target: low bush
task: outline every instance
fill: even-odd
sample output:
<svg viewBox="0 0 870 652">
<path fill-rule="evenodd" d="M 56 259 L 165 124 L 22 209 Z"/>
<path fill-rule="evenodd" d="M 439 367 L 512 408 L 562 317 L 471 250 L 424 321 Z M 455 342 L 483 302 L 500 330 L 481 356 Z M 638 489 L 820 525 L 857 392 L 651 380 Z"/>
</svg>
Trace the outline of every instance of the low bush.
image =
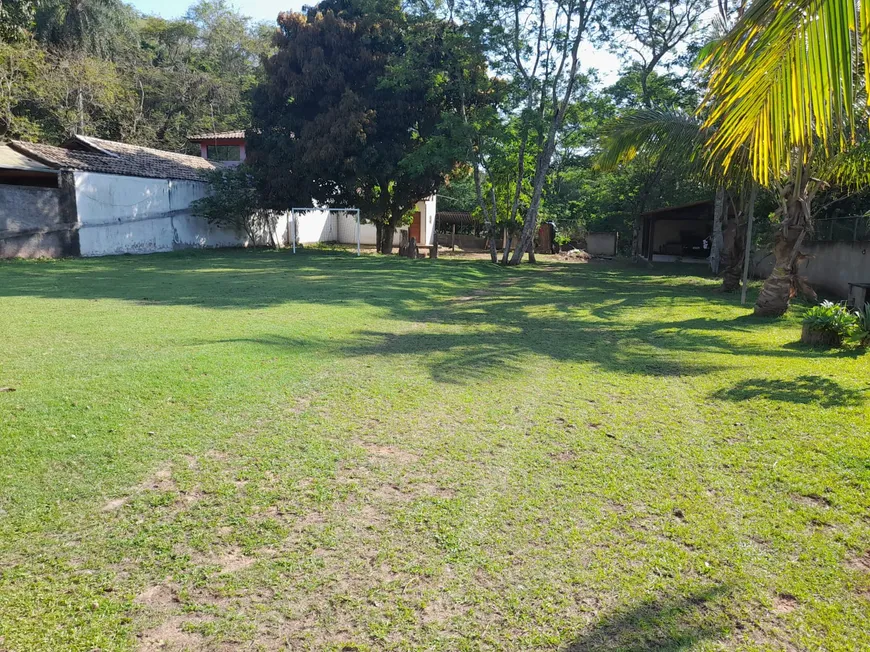
<svg viewBox="0 0 870 652">
<path fill-rule="evenodd" d="M 830 301 L 825 301 L 820 304 L 809 309 L 804 316 L 803 325 L 802 342 L 813 345 L 841 346 L 845 339 L 853 335 L 858 328 L 859 322 L 858 316 L 841 303 L 834 303 Z"/>
<path fill-rule="evenodd" d="M 870 303 L 866 303 L 863 307 L 855 311 L 855 315 L 857 319 L 857 325 L 853 337 L 859 342 L 860 346 L 866 347 L 870 345 Z"/>
</svg>

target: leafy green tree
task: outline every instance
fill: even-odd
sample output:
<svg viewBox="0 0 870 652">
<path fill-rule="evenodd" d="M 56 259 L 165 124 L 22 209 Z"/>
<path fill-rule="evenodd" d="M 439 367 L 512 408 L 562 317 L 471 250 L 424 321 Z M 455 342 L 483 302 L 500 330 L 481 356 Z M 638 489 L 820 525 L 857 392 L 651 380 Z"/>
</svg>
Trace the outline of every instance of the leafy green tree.
<svg viewBox="0 0 870 652">
<path fill-rule="evenodd" d="M 329 0 L 309 9 L 307 14 L 285 13 L 279 17 L 280 30 L 275 41 L 278 51 L 265 62 L 265 80 L 254 93 L 253 128 L 250 134 L 250 159 L 261 175 L 263 189 L 273 206 L 284 208 L 313 199 L 324 204 L 358 207 L 363 218 L 373 221 L 378 229 L 378 251 L 392 251 L 394 229 L 404 221 L 418 201 L 434 193 L 463 154 L 455 133 L 456 122 L 443 119 L 445 113 L 456 113 L 462 92 L 451 77 L 450 53 L 444 46 L 448 25 L 428 17 L 411 17 L 393 0 Z"/>
<path fill-rule="evenodd" d="M 45 85 L 43 81 L 49 73 L 45 52 L 28 41 L 8 43 L 0 43 L 0 130 L 4 137 L 35 140 L 43 134 L 39 111 L 45 94 Z"/>
<path fill-rule="evenodd" d="M 9 43 L 24 40 L 28 37 L 32 26 L 37 0 L 0 0 L 0 42 Z"/>
<path fill-rule="evenodd" d="M 194 214 L 205 219 L 211 224 L 245 233 L 252 244 L 267 243 L 276 247 L 278 243 L 275 234 L 278 214 L 264 206 L 261 195 L 256 188 L 255 178 L 248 166 L 243 164 L 232 168 L 219 168 L 210 172 L 206 176 L 211 188 L 211 194 L 194 202 L 191 207 Z"/>
</svg>

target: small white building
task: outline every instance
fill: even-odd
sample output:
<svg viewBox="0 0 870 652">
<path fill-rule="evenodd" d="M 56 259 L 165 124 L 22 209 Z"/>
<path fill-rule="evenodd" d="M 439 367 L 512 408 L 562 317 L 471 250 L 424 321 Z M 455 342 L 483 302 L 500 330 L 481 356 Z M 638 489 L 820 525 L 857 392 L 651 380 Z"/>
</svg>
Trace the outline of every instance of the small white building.
<svg viewBox="0 0 870 652">
<path fill-rule="evenodd" d="M 191 213 L 191 204 L 210 192 L 203 173 L 236 161 L 219 161 L 83 136 L 74 136 L 61 147 L 16 141 L 0 146 L 0 258 L 31 257 L 92 256 L 153 253 L 188 248 L 249 246 L 247 234 L 215 226 Z M 336 242 L 356 244 L 356 218 L 346 214 L 326 209 L 279 216 L 276 234 L 278 241 L 289 245 L 294 234 L 298 243 Z M 435 198 L 419 202 L 409 230 L 421 245 L 434 243 Z M 360 231 L 362 245 L 375 245 L 375 225 L 363 224 Z M 243 159 L 244 140 L 237 146 Z M 236 141 L 242 132 L 231 132 Z M 203 155 L 211 145 L 202 145 Z"/>
<path fill-rule="evenodd" d="M 245 244 L 245 237 L 232 231 L 215 227 L 190 212 L 191 203 L 207 194 L 209 187 L 201 175 L 215 166 L 202 158 L 76 135 L 61 147 L 15 141 L 0 147 L 0 257 L 26 257 L 95 256 L 132 253 L 148 253 L 195 247 L 241 246 Z"/>
</svg>

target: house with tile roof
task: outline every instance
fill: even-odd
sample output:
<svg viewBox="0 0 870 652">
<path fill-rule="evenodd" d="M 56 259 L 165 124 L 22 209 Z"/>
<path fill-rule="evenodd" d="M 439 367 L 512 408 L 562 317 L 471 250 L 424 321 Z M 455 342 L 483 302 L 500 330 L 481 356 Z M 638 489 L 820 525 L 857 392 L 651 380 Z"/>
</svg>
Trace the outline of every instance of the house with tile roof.
<svg viewBox="0 0 870 652">
<path fill-rule="evenodd" d="M 226 229 L 217 228 L 191 213 L 191 203 L 209 193 L 203 174 L 215 168 L 215 164 L 204 158 L 78 135 L 71 138 L 60 147 L 14 140 L 0 146 L 0 257 L 28 257 L 93 256 L 132 253 L 147 253 L 193 247 L 243 246 L 247 244 L 245 236 Z"/>
<path fill-rule="evenodd" d="M 201 158 L 208 160 L 213 163 L 229 167 L 237 166 L 246 159 L 246 138 L 244 130 L 197 134 L 188 138 L 189 142 L 200 145 Z"/>
</svg>

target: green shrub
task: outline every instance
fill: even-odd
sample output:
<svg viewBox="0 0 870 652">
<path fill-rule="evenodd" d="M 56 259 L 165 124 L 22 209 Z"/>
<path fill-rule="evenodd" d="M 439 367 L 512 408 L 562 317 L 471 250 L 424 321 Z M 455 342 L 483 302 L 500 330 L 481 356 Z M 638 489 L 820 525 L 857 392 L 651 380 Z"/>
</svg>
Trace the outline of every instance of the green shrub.
<svg viewBox="0 0 870 652">
<path fill-rule="evenodd" d="M 206 173 L 204 177 L 210 186 L 210 195 L 193 202 L 191 206 L 194 215 L 205 219 L 211 224 L 245 233 L 252 245 L 263 244 L 278 246 L 275 231 L 279 214 L 263 206 L 262 198 L 256 187 L 254 176 L 250 168 L 243 164 L 236 167 L 219 167 Z"/>
<path fill-rule="evenodd" d="M 853 336 L 859 343 L 862 346 L 870 346 L 870 303 L 865 303 L 864 307 L 855 311 L 855 315 L 857 319 L 857 325 L 855 330 Z"/>
<path fill-rule="evenodd" d="M 847 337 L 853 333 L 858 325 L 858 316 L 850 311 L 843 303 L 834 303 L 830 301 L 823 301 L 822 303 L 811 308 L 805 313 L 803 323 L 809 330 L 834 334 L 842 338 Z"/>
</svg>

